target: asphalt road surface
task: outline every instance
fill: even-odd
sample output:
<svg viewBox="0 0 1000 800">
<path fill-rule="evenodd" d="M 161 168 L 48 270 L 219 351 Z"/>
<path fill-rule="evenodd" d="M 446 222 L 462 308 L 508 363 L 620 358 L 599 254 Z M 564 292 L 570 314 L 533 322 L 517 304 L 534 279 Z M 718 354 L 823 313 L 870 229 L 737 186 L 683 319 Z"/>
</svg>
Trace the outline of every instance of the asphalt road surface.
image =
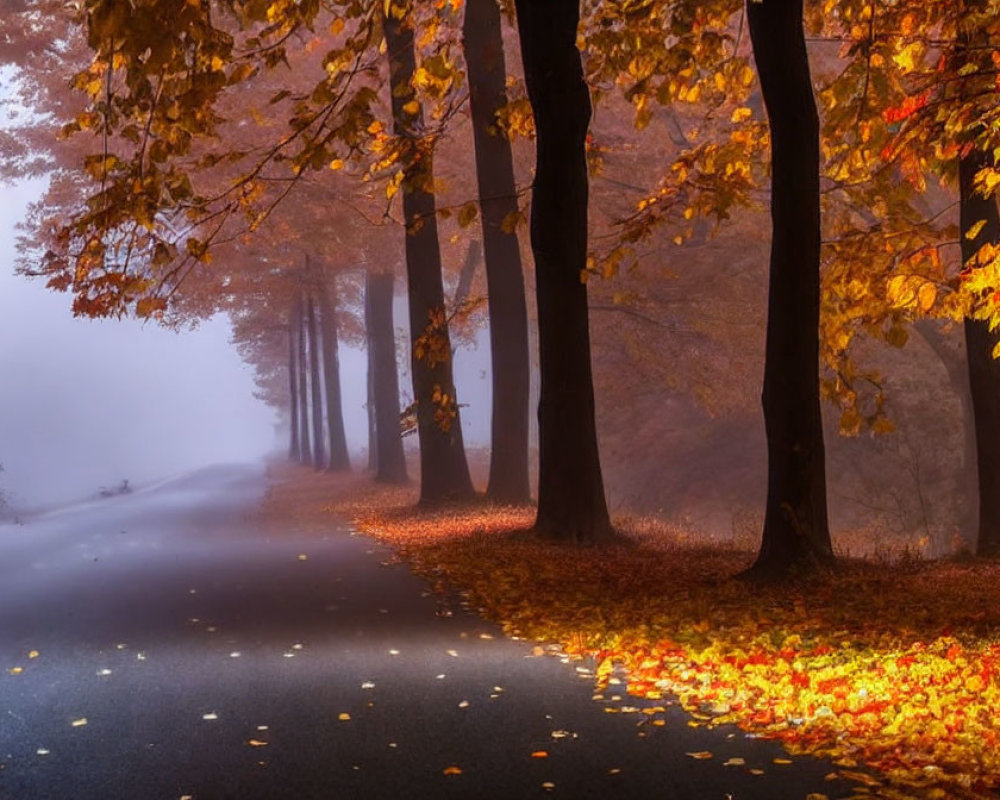
<svg viewBox="0 0 1000 800">
<path fill-rule="evenodd" d="M 658 715 L 605 712 L 628 701 L 597 701 L 585 666 L 535 654 L 531 643 L 506 640 L 496 627 L 457 605 L 446 607 L 382 545 L 352 533 L 346 525 L 322 536 L 267 528 L 252 515 L 266 487 L 262 466 L 216 466 L 161 485 L 0 526 L 0 793 L 3 800 L 337 800 L 341 798 L 659 798 L 663 800 L 804 800 L 809 792 L 846 797 L 850 788 L 824 779 L 831 765 L 804 757 L 775 765 L 785 754 L 777 744 L 749 738 L 734 728 L 694 729 L 676 707 Z"/>
</svg>

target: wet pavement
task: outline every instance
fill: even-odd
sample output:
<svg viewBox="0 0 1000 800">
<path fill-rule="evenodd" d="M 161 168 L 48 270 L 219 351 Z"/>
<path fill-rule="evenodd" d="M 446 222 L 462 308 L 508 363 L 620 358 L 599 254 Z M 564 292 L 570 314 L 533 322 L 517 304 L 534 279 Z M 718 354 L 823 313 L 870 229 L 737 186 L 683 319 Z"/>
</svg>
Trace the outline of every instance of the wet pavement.
<svg viewBox="0 0 1000 800">
<path fill-rule="evenodd" d="M 595 702 L 587 666 L 537 654 L 532 644 L 505 639 L 496 627 L 456 604 L 446 606 L 385 547 L 342 527 L 320 535 L 266 526 L 253 514 L 267 488 L 262 465 L 211 467 L 180 479 L 0 527 L 0 797 L 4 800 L 336 800 L 340 798 L 662 798 L 666 800 L 780 800 L 822 793 L 834 798 L 851 794 L 845 785 L 826 781 L 830 763 L 796 758 L 783 765 L 784 750 L 731 728 L 691 728 L 682 711 L 606 713 L 630 701 Z"/>
</svg>

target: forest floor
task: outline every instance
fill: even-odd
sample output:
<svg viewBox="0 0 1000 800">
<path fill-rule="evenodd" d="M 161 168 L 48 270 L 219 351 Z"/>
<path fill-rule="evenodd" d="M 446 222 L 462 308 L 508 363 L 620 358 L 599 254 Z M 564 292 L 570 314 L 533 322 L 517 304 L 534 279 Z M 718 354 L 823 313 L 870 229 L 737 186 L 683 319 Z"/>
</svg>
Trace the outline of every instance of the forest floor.
<svg viewBox="0 0 1000 800">
<path fill-rule="evenodd" d="M 842 561 L 835 571 L 792 586 L 760 588 L 732 578 L 754 558 L 751 551 L 697 544 L 681 531 L 651 520 L 616 519 L 624 542 L 609 547 L 585 549 L 542 542 L 529 535 L 534 510 L 474 504 L 435 513 L 416 509 L 416 489 L 379 487 L 365 475 L 336 476 L 275 463 L 271 468 L 272 492 L 301 524 L 321 524 L 332 517 L 351 519 L 357 529 L 392 546 L 399 557 L 443 593 L 456 592 L 512 636 L 536 641 L 539 648 L 586 660 L 594 671 L 595 695 L 608 713 L 633 714 L 659 726 L 656 701 L 676 699 L 690 715 L 689 726 L 733 724 L 754 735 L 779 740 L 790 753 L 829 757 L 838 767 L 838 776 L 855 784 L 855 797 L 912 798 L 996 798 L 1000 792 L 1000 562 L 965 559 L 932 562 L 905 555 L 868 561 Z M 688 754 L 701 760 L 714 757 L 707 751 Z"/>
</svg>

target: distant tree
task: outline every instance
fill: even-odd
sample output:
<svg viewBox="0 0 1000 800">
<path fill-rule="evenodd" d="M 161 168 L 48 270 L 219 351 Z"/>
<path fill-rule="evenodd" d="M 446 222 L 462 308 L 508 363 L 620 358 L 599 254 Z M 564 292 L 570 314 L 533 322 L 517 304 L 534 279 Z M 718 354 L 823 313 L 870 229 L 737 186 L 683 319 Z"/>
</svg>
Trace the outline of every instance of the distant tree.
<svg viewBox="0 0 1000 800">
<path fill-rule="evenodd" d="M 535 176 L 532 193 L 531 239 L 536 275 L 540 366 L 538 512 L 534 529 L 543 537 L 588 544 L 612 537 L 598 451 L 591 366 L 586 282 L 588 187 L 586 141 L 591 109 L 576 42 L 579 14 L 579 0 L 517 0 L 516 8 L 525 80 L 537 131 Z"/>
<path fill-rule="evenodd" d="M 404 484 L 408 481 L 406 465 L 400 430 L 400 404 L 394 328 L 392 311 L 395 277 L 391 271 L 377 271 L 373 268 L 366 271 L 365 296 L 365 322 L 369 362 L 371 366 L 375 417 L 376 467 L 375 477 L 377 481 L 392 484 Z"/>
<path fill-rule="evenodd" d="M 463 50 L 467 69 L 488 292 L 492 378 L 491 456 L 487 497 L 499 503 L 521 503 L 529 500 L 528 451 L 529 428 L 528 417 L 530 371 L 529 366 L 527 316 L 520 251 L 514 224 L 519 213 L 510 141 L 497 126 L 498 115 L 507 105 L 506 81 L 507 77 L 500 9 L 495 0 L 467 0 L 463 26 Z"/>
<path fill-rule="evenodd" d="M 749 574 L 774 579 L 830 563 L 833 557 L 827 518 L 824 449 L 819 390 L 820 222 L 819 124 L 804 37 L 802 0 L 767 0 L 747 4 L 747 15 L 756 64 L 771 131 L 771 201 L 772 235 L 763 401 L 768 453 L 768 487 L 761 549 Z"/>
<path fill-rule="evenodd" d="M 322 346 L 327 422 L 329 462 L 328 466 L 331 471 L 344 471 L 350 469 L 350 460 L 347 445 L 343 414 L 339 354 L 339 342 L 337 314 L 337 293 L 335 279 L 325 278 L 320 271 L 315 290 L 318 305 Z"/>
</svg>

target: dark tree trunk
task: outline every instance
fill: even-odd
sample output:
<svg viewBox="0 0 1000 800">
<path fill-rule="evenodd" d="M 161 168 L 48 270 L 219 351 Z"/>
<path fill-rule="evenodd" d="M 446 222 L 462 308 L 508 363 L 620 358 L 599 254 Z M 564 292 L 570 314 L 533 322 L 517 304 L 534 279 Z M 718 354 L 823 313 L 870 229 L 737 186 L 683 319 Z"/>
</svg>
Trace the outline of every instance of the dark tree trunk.
<svg viewBox="0 0 1000 800">
<path fill-rule="evenodd" d="M 802 0 L 747 2 L 747 14 L 756 64 L 771 131 L 772 177 L 771 204 L 772 230 L 764 383 L 762 400 L 768 449 L 768 489 L 761 549 L 749 575 L 777 580 L 833 561 L 827 518 L 824 447 L 819 394 L 820 221 L 818 120 L 802 25 Z"/>
<path fill-rule="evenodd" d="M 298 414 L 299 410 L 298 401 L 298 387 L 297 383 L 298 377 L 296 355 L 296 331 L 298 324 L 296 317 L 296 309 L 293 307 L 288 328 L 288 360 L 287 364 L 289 381 L 289 395 L 290 435 L 289 460 L 299 460 L 300 454 Z"/>
<path fill-rule="evenodd" d="M 314 299 L 310 292 L 307 305 L 308 328 L 309 334 L 309 358 L 313 438 L 313 465 L 317 470 L 325 468 L 325 458 L 323 416 L 323 405 L 320 362 L 320 350 L 321 346 Z"/>
<path fill-rule="evenodd" d="M 375 368 L 373 354 L 374 349 L 373 345 L 372 324 L 370 273 L 366 273 L 365 281 L 364 306 L 364 314 L 366 338 L 366 407 L 368 442 L 368 470 L 374 473 L 377 469 L 377 441 L 375 387 Z M 395 360 L 392 367 L 395 369 Z"/>
<path fill-rule="evenodd" d="M 591 367 L 586 284 L 582 280 L 586 264 L 588 184 L 585 143 L 590 117 L 589 91 L 583 80 L 580 54 L 576 46 L 579 0 L 517 0 L 516 6 L 526 84 L 535 119 L 537 158 L 531 210 L 531 239 L 536 271 L 540 364 L 538 512 L 535 527 L 539 535 L 587 544 L 608 538 L 612 535 L 599 460 Z"/>
<path fill-rule="evenodd" d="M 505 63 L 500 12 L 496 0 L 467 0 L 463 31 L 463 46 L 467 65 L 488 292 L 492 370 L 492 397 L 491 458 L 487 496 L 499 503 L 524 503 L 530 499 L 528 464 L 529 363 L 527 317 L 523 273 L 517 236 L 512 229 L 504 231 L 504 219 L 518 212 L 512 154 L 509 140 L 496 130 L 496 113 L 507 104 Z"/>
<path fill-rule="evenodd" d="M 410 104 L 416 100 L 411 84 L 416 67 L 411 15 L 408 9 L 402 21 L 391 14 L 382 18 L 390 67 L 390 83 L 395 134 L 404 139 L 407 151 L 404 155 L 404 177 L 401 188 L 406 234 L 405 244 L 411 338 L 415 345 L 411 365 L 414 399 L 416 403 L 421 468 L 420 505 L 434 506 L 474 495 L 464 449 L 459 411 L 452 371 L 450 338 L 444 317 L 445 306 L 433 187 L 432 145 L 429 140 L 421 138 L 423 115 L 419 109 L 414 113 Z M 419 358 L 416 345 L 423 338 L 430 346 L 430 352 Z"/>
<path fill-rule="evenodd" d="M 348 452 L 343 416 L 339 356 L 339 341 L 336 316 L 337 306 L 336 284 L 332 282 L 320 284 L 317 290 L 320 322 L 323 338 L 323 366 L 326 394 L 327 423 L 329 442 L 329 470 L 334 471 L 350 471 L 350 460 Z"/>
<path fill-rule="evenodd" d="M 300 292 L 296 302 L 296 317 L 298 356 L 298 371 L 299 423 L 300 461 L 304 464 L 312 464 L 312 454 L 310 442 L 309 423 L 308 386 L 307 333 L 302 294 Z"/>
<path fill-rule="evenodd" d="M 997 334 L 990 332 L 987 321 L 966 319 L 964 323 L 969 377 L 974 419 L 979 504 L 976 555 L 992 556 L 1000 554 L 1000 362 L 993 358 L 993 350 L 998 341 Z M 993 164 L 986 154 L 977 148 L 962 158 L 959 165 L 961 250 L 963 262 L 974 256 L 983 244 L 1000 242 L 1000 220 L 995 199 L 983 197 L 974 190 L 973 178 L 980 169 Z M 975 237 L 969 239 L 966 234 L 979 221 L 986 221 Z"/>
<path fill-rule="evenodd" d="M 376 481 L 393 484 L 405 484 L 408 480 L 400 429 L 399 391 L 393 316 L 394 277 L 392 273 L 370 273 L 366 274 L 366 331 L 369 347 L 369 356 L 372 372 L 373 398 L 372 403 L 375 415 L 376 455 Z"/>
</svg>

